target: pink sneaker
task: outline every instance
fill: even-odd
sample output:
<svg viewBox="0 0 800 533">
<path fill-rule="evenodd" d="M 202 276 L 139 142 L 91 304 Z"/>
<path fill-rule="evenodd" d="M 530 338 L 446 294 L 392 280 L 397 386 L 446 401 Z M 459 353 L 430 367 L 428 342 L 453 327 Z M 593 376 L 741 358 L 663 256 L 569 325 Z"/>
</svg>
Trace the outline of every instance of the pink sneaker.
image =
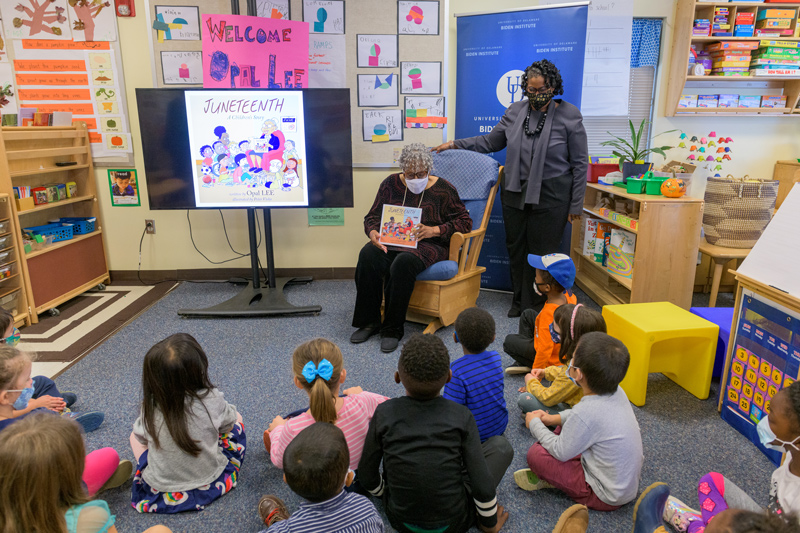
<svg viewBox="0 0 800 533">
<path fill-rule="evenodd" d="M 675 531 L 682 532 L 687 531 L 691 522 L 698 521 L 702 522 L 702 520 L 700 512 L 691 508 L 683 502 L 672 496 L 669 496 L 664 509 L 663 520 L 668 523 Z"/>
</svg>

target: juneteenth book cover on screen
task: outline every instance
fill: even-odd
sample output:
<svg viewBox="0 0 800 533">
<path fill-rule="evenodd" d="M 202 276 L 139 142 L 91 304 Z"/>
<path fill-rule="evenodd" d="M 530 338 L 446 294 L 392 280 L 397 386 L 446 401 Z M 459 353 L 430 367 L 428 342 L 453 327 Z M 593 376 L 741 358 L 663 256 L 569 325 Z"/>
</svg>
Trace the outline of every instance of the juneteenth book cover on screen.
<svg viewBox="0 0 800 533">
<path fill-rule="evenodd" d="M 185 94 L 196 206 L 203 207 L 299 207 L 308 206 L 307 167 L 302 91 L 187 91 Z"/>
</svg>

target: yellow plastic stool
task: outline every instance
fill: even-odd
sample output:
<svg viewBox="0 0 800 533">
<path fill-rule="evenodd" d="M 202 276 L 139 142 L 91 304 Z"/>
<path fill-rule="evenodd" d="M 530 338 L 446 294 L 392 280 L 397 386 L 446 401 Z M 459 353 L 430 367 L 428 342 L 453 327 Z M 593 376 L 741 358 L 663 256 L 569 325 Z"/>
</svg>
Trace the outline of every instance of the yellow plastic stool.
<svg viewBox="0 0 800 533">
<path fill-rule="evenodd" d="M 608 334 L 622 341 L 630 352 L 630 365 L 621 386 L 632 403 L 638 406 L 645 405 L 648 374 L 658 372 L 663 373 L 676 383 L 700 399 L 708 399 L 719 330 L 718 326 L 669 302 L 619 305 L 607 305 L 603 307 L 602 314 L 606 322 Z"/>
</svg>

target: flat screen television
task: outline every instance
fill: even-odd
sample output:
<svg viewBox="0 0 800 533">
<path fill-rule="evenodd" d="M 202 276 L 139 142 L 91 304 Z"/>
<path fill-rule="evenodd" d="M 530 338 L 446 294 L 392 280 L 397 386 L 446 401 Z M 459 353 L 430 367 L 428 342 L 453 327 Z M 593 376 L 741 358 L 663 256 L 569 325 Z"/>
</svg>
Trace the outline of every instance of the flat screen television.
<svg viewBox="0 0 800 533">
<path fill-rule="evenodd" d="M 349 89 L 241 90 L 159 88 L 136 90 L 148 196 L 151 209 L 239 208 L 250 207 L 282 208 L 303 207 L 353 207 L 352 157 Z"/>
</svg>

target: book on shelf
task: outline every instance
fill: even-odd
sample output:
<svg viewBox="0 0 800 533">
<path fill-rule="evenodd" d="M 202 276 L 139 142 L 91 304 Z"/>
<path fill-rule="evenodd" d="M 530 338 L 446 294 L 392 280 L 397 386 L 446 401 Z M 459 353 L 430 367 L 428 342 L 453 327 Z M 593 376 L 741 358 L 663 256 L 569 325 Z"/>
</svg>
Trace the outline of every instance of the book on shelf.
<svg viewBox="0 0 800 533">
<path fill-rule="evenodd" d="M 759 46 L 759 41 L 721 41 L 710 44 L 704 48 L 708 52 L 713 52 L 719 50 L 756 50 Z"/>
<path fill-rule="evenodd" d="M 778 57 L 779 56 L 792 56 L 796 57 L 800 56 L 800 51 L 796 48 L 786 48 L 770 46 L 765 47 L 761 47 L 753 53 L 753 57 L 772 56 Z"/>
<path fill-rule="evenodd" d="M 774 65 L 776 66 L 772 68 L 787 68 L 791 67 L 796 68 L 800 68 L 800 60 L 796 59 L 771 59 L 757 58 L 759 59 L 754 59 L 750 62 L 750 66 L 767 67 Z"/>
<path fill-rule="evenodd" d="M 702 108 L 713 108 L 718 107 L 719 95 L 698 95 L 698 102 L 697 107 Z"/>
<path fill-rule="evenodd" d="M 746 60 L 744 61 L 726 61 L 712 62 L 712 69 L 725 68 L 738 68 L 745 67 L 750 63 Z"/>
<path fill-rule="evenodd" d="M 757 21 L 756 25 L 756 29 L 787 29 L 791 28 L 792 23 L 794 19 L 765 19 Z"/>
<path fill-rule="evenodd" d="M 613 228 L 610 235 L 607 262 L 607 268 L 609 272 L 613 273 L 626 278 L 632 278 L 634 259 L 636 235 L 630 232 L 617 228 Z"/>
<path fill-rule="evenodd" d="M 749 58 L 752 52 L 751 50 L 739 50 L 719 49 L 721 50 L 716 50 L 710 53 L 712 59 L 717 60 L 717 58 L 729 58 L 745 56 Z"/>
<path fill-rule="evenodd" d="M 738 107 L 739 95 L 737 94 L 719 94 L 719 100 L 718 107 L 723 108 L 734 108 Z"/>
<path fill-rule="evenodd" d="M 697 99 L 698 99 L 697 95 L 681 95 L 678 105 L 679 108 L 697 108 Z"/>
<path fill-rule="evenodd" d="M 15 113 L 3 113 L 1 121 L 3 126 L 18 126 L 18 115 Z"/>
<path fill-rule="evenodd" d="M 800 70 L 796 69 L 754 69 L 750 69 L 750 75 L 755 77 L 764 76 L 774 76 L 783 77 L 800 78 Z"/>
<path fill-rule="evenodd" d="M 392 205 L 384 205 L 382 213 L 379 242 L 388 246 L 396 246 L 408 248 L 417 248 L 417 241 L 414 229 L 421 223 L 422 209 L 412 207 Z"/>
<path fill-rule="evenodd" d="M 760 20 L 771 19 L 793 19 L 796 15 L 796 11 L 793 9 L 788 9 L 769 8 L 765 9 L 762 9 L 757 15 L 756 19 L 760 21 Z"/>
<path fill-rule="evenodd" d="M 800 41 L 771 40 L 765 40 L 761 39 L 755 48 L 762 47 L 792 48 L 800 48 Z"/>
<path fill-rule="evenodd" d="M 757 108 L 761 107 L 761 95 L 739 95 L 738 108 Z"/>
<path fill-rule="evenodd" d="M 787 96 L 762 96 L 762 102 L 761 106 L 767 108 L 781 108 L 786 107 L 787 100 Z"/>
</svg>

